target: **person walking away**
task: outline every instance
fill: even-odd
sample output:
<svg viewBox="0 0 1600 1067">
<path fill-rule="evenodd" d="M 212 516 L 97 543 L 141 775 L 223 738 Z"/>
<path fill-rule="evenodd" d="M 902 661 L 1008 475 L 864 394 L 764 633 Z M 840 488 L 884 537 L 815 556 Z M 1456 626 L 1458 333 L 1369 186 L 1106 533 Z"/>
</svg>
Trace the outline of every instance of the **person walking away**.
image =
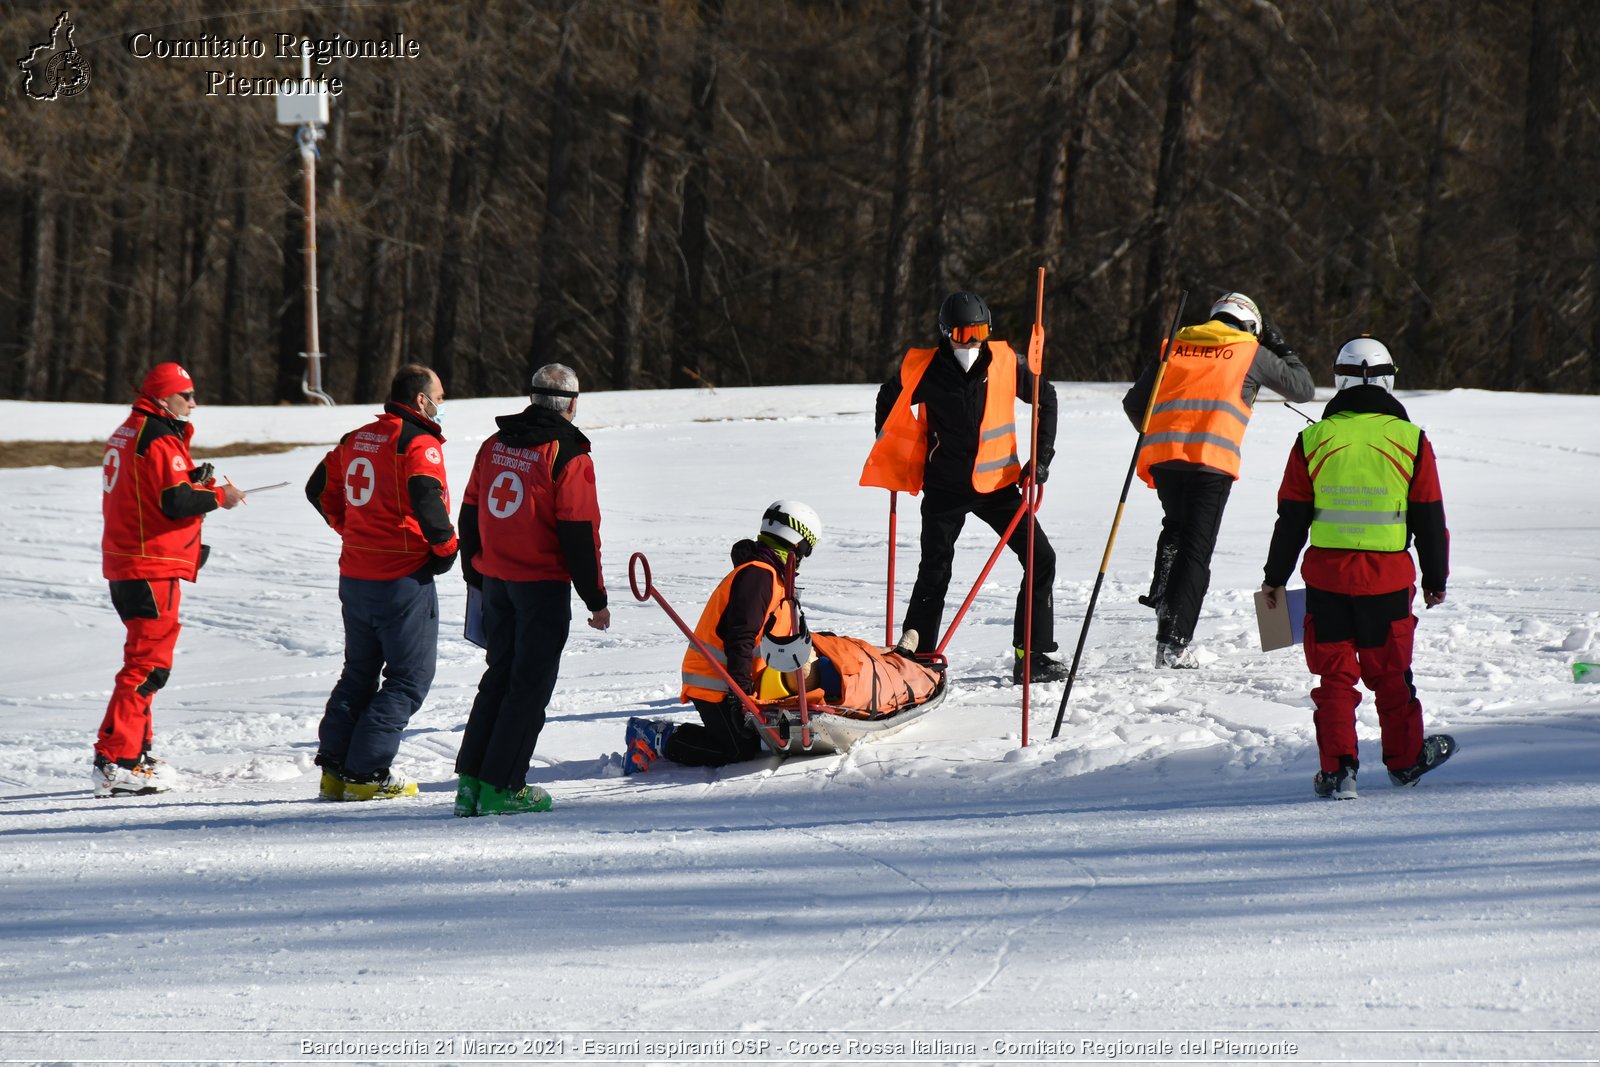
<svg viewBox="0 0 1600 1067">
<path fill-rule="evenodd" d="M 188 448 L 194 432 L 190 417 L 199 404 L 191 375 L 177 362 L 161 362 L 148 372 L 128 417 L 109 438 L 102 465 L 103 514 L 102 563 L 113 605 L 126 629 L 123 659 L 94 747 L 93 792 L 101 798 L 165 792 L 179 782 L 177 772 L 152 753 L 154 695 L 168 683 L 179 631 L 180 581 L 194 582 L 210 551 L 201 541 L 203 518 L 216 509 L 231 509 L 245 502 L 245 494 L 225 480 L 218 486 L 210 463 L 195 465 Z"/>
<path fill-rule="evenodd" d="M 717 584 L 694 630 L 743 693 L 754 696 L 754 684 L 766 666 L 758 651 L 763 630 L 771 624 L 777 637 L 793 635 L 797 624 L 795 605 L 787 604 L 784 573 L 792 556 L 796 568 L 811 555 L 824 531 L 816 511 L 800 501 L 778 500 L 764 511 L 757 538 L 737 541 L 730 552 L 734 568 Z M 625 735 L 624 774 L 647 771 L 658 758 L 689 766 L 720 766 L 757 757 L 761 749 L 759 734 L 746 720 L 745 705 L 692 641 L 682 660 L 681 702 L 692 702 L 701 720 L 699 724 L 629 718 Z"/>
<path fill-rule="evenodd" d="M 1458 746 L 1449 734 L 1424 735 L 1424 721 L 1411 670 L 1416 618 L 1412 612 L 1417 572 L 1407 546 L 1414 541 L 1421 567 L 1424 604 L 1431 609 L 1446 600 L 1449 537 L 1432 444 L 1392 393 L 1396 367 L 1387 346 L 1367 335 L 1346 342 L 1335 359 L 1335 393 L 1320 420 L 1300 433 L 1286 463 L 1262 588 L 1274 608 L 1309 536 L 1310 544 L 1300 568 L 1306 585 L 1305 656 L 1309 669 L 1321 679 L 1312 692 L 1320 767 L 1312 782 L 1315 796 L 1349 800 L 1357 796 L 1358 751 L 1355 712 L 1361 698 L 1355 686 L 1358 679 L 1373 693 L 1381 734 L 1382 758 L 1394 786 L 1411 786 L 1454 754 Z"/>
<path fill-rule="evenodd" d="M 440 426 L 445 391 L 436 373 L 421 364 L 408 364 L 395 375 L 382 415 L 346 435 L 315 469 L 306 486 L 306 497 L 341 539 L 339 591 L 345 636 L 344 664 L 319 726 L 317 764 L 322 767 L 319 794 L 323 799 L 363 801 L 417 795 L 417 785 L 392 769 L 402 732 L 427 696 L 436 669 L 439 604 L 433 578 L 450 570 L 459 546 L 451 522 Z"/>
<path fill-rule="evenodd" d="M 463 816 L 550 811 L 550 793 L 525 781 L 543 725 L 571 624 L 571 598 L 574 587 L 590 611 L 589 627 L 604 631 L 610 623 L 608 600 L 601 572 L 600 515 L 590 441 L 574 424 L 580 384 L 575 371 L 561 364 L 547 364 L 532 375 L 529 406 L 522 412 L 497 418 L 498 429 L 478 450 L 458 515 L 463 579 L 481 592 L 487 661 L 454 765 L 459 776 L 454 813 Z"/>
<path fill-rule="evenodd" d="M 875 414 L 876 439 L 859 484 L 917 493 L 923 491 L 920 561 L 898 644 L 908 648 L 937 646 L 957 540 L 969 514 L 1002 533 L 1023 504 L 1020 483 L 1032 476 L 1041 486 L 1047 480 L 1056 437 L 1057 403 L 1053 385 L 1040 379 L 1037 399 L 1024 356 L 991 334 L 991 311 L 977 294 L 965 291 L 950 294 L 941 305 L 937 324 L 942 338 L 936 348 L 910 348 L 878 393 Z M 1056 561 L 1051 543 L 1030 512 L 1019 522 L 1007 544 L 1025 568 L 1013 619 L 1014 685 L 1025 677 L 1024 648 L 1032 649 L 1031 681 L 1044 682 L 1065 679 L 1066 667 L 1046 654 L 1055 650 L 1052 592 Z M 1017 458 L 1015 400 L 1037 405 L 1037 453 L 1025 467 Z M 1029 523 L 1035 524 L 1032 570 L 1027 569 Z M 1029 585 L 1033 601 L 1031 642 L 1025 625 Z"/>
<path fill-rule="evenodd" d="M 1314 398 L 1315 382 L 1309 370 L 1250 298 L 1234 291 L 1215 302 L 1205 323 L 1180 329 L 1173 340 L 1137 462 L 1137 476 L 1157 492 L 1164 513 L 1149 594 L 1138 599 L 1157 614 L 1155 666 L 1191 669 L 1198 665 L 1189 648 L 1211 577 L 1210 563 L 1233 482 L 1239 478 L 1243 438 L 1260 388 L 1266 387 L 1294 402 L 1306 402 Z M 1136 429 L 1141 428 L 1160 361 L 1150 363 L 1123 399 L 1124 410 Z"/>
</svg>

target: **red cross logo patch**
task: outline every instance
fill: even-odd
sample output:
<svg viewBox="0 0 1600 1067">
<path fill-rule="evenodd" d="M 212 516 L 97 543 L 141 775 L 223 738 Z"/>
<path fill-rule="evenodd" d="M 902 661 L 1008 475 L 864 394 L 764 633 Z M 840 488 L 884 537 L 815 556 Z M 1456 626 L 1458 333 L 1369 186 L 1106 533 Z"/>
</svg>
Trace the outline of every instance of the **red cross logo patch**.
<svg viewBox="0 0 1600 1067">
<path fill-rule="evenodd" d="M 371 460 L 365 457 L 357 457 L 351 461 L 345 473 L 345 492 L 347 503 L 357 507 L 362 506 L 372 498 L 375 488 L 375 473 Z"/>
<path fill-rule="evenodd" d="M 497 518 L 507 518 L 517 511 L 524 498 L 524 487 L 517 475 L 511 471 L 503 471 L 494 480 L 488 493 L 488 506 L 492 515 Z"/>
</svg>

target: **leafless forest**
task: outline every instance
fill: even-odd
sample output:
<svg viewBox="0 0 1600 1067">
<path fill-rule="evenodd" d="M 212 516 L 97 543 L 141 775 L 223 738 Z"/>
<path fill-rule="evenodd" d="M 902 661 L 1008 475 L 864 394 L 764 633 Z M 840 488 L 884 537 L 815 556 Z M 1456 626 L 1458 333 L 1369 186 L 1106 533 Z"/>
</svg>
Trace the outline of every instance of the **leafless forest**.
<svg viewBox="0 0 1600 1067">
<path fill-rule="evenodd" d="M 520 393 L 530 367 L 556 359 L 577 367 L 587 389 L 876 381 L 907 344 L 931 342 L 939 298 L 954 287 L 979 290 L 994 307 L 998 335 L 1027 339 L 1036 266 L 1046 266 L 1047 373 L 1055 379 L 1126 380 L 1156 351 L 1180 289 L 1192 289 L 1191 322 L 1226 288 L 1251 293 L 1326 383 L 1337 345 L 1363 331 L 1389 341 L 1407 386 L 1592 392 L 1600 388 L 1599 4 L 1589 0 L 505 0 L 301 4 L 249 15 L 219 15 L 220 3 L 102 0 L 71 14 L 93 80 L 81 94 L 45 103 L 25 96 L 14 59 L 48 31 L 59 7 L 25 2 L 0 11 L 9 75 L 0 105 L 0 230 L 12 251 L 0 275 L 0 394 L 25 399 L 125 401 L 150 362 L 177 357 L 192 369 L 206 402 L 299 401 L 304 328 L 300 159 L 269 98 L 206 95 L 208 68 L 254 76 L 298 77 L 298 60 L 137 58 L 130 36 L 389 39 L 401 32 L 421 46 L 416 59 L 337 59 L 316 71 L 342 80 L 318 168 L 320 318 L 328 392 L 341 401 L 372 401 L 402 360 L 433 364 L 454 396 Z"/>
</svg>

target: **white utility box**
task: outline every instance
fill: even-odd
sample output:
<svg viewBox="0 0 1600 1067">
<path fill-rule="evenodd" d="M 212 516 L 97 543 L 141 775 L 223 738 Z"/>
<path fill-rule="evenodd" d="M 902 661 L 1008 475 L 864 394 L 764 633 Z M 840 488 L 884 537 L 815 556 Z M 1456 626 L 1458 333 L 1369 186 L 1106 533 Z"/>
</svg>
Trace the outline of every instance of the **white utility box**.
<svg viewBox="0 0 1600 1067">
<path fill-rule="evenodd" d="M 298 80 L 286 79 L 280 85 L 276 99 L 277 123 L 281 125 L 297 126 L 309 123 L 327 125 L 330 119 L 329 84 L 323 79 L 308 79 Z"/>
</svg>

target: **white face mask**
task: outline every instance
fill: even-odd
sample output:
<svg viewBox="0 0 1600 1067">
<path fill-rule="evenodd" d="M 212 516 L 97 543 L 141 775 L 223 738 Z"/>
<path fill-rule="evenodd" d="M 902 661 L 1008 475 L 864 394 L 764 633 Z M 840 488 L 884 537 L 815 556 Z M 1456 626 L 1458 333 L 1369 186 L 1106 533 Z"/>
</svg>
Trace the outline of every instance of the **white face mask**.
<svg viewBox="0 0 1600 1067">
<path fill-rule="evenodd" d="M 964 371 L 970 371 L 981 350 L 981 346 L 962 347 L 952 345 L 952 352 Z"/>
</svg>

